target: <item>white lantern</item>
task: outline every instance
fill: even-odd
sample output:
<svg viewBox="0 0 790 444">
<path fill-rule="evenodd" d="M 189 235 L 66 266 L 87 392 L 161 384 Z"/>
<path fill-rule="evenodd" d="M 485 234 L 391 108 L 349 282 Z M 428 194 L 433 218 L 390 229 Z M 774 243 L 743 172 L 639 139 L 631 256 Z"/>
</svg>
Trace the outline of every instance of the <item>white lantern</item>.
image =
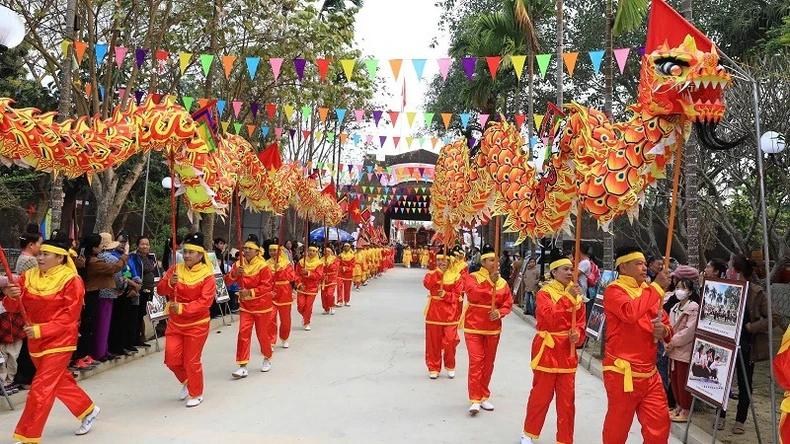
<svg viewBox="0 0 790 444">
<path fill-rule="evenodd" d="M 168 189 L 168 190 L 172 188 L 172 181 L 171 177 L 164 177 L 161 182 L 161 184 L 164 189 Z"/>
<path fill-rule="evenodd" d="M 0 46 L 4 46 L 7 48 L 13 48 L 21 44 L 24 38 L 25 32 L 24 24 L 20 16 L 10 9 L 0 5 Z"/>
<path fill-rule="evenodd" d="M 784 137 L 780 134 L 773 131 L 765 132 L 760 139 L 760 149 L 766 154 L 772 154 L 770 155 L 781 153 L 785 148 L 785 142 Z"/>
</svg>

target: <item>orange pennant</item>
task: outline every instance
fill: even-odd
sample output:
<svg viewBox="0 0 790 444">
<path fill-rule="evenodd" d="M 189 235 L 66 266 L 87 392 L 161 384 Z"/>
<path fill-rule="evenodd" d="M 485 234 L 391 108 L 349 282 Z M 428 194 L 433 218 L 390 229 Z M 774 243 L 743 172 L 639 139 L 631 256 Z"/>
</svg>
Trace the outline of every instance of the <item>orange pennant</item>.
<svg viewBox="0 0 790 444">
<path fill-rule="evenodd" d="M 447 130 L 449 130 L 449 127 L 452 116 L 452 113 L 441 113 L 441 116 L 445 126 L 446 131 Z"/>
<path fill-rule="evenodd" d="M 319 114 L 320 119 L 322 123 L 325 123 L 326 121 L 329 109 L 330 108 L 322 107 L 320 108 L 318 108 Z"/>
<path fill-rule="evenodd" d="M 198 99 L 199 107 L 201 108 L 205 107 L 208 103 L 208 99 L 206 98 L 200 98 Z"/>
<path fill-rule="evenodd" d="M 73 43 L 78 64 L 82 64 L 83 57 L 87 48 L 87 43 L 79 41 L 74 41 Z"/>
<path fill-rule="evenodd" d="M 436 148 L 436 146 L 439 140 L 437 137 L 432 137 L 431 140 L 432 144 L 432 148 Z"/>
<path fill-rule="evenodd" d="M 85 92 L 87 97 L 90 98 L 92 90 L 92 84 L 90 83 L 86 83 L 85 86 Z"/>
<path fill-rule="evenodd" d="M 226 78 L 227 79 L 228 79 L 230 75 L 233 68 L 234 63 L 237 58 L 236 56 L 229 56 L 227 55 L 222 57 L 222 61 Z"/>
<path fill-rule="evenodd" d="M 401 59 L 390 59 L 389 61 L 393 76 L 396 81 L 398 80 L 400 71 L 402 64 L 403 60 Z"/>
<path fill-rule="evenodd" d="M 569 53 L 563 53 L 563 58 L 565 65 L 570 77 L 573 77 L 574 72 L 579 53 L 577 52 L 571 52 Z"/>
<path fill-rule="evenodd" d="M 340 136 L 341 145 L 345 144 L 347 140 L 348 136 L 348 134 L 344 132 L 345 133 L 341 133 Z M 342 163 L 339 168 L 342 170 Z"/>
<path fill-rule="evenodd" d="M 251 124 L 249 124 L 247 125 L 248 133 L 249 137 L 252 137 L 253 133 L 255 132 L 256 126 Z"/>
</svg>

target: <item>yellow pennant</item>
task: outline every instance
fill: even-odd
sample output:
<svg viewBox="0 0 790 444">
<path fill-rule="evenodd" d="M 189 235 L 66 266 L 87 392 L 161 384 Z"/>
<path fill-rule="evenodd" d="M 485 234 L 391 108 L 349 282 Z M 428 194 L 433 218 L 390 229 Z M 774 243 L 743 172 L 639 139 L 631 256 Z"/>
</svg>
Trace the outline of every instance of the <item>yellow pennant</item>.
<svg viewBox="0 0 790 444">
<path fill-rule="evenodd" d="M 283 107 L 285 114 L 285 116 L 286 120 L 290 120 L 292 115 L 293 115 L 294 110 L 294 106 L 290 105 L 284 105 Z"/>
<path fill-rule="evenodd" d="M 406 112 L 407 119 L 409 126 L 409 127 L 413 126 L 414 121 L 417 113 L 415 112 Z"/>
<path fill-rule="evenodd" d="M 182 76 L 183 76 L 186 69 L 192 57 L 192 53 L 179 53 L 179 60 L 180 72 Z"/>
<path fill-rule="evenodd" d="M 540 130 L 541 125 L 544 118 L 544 115 L 539 114 L 533 114 L 535 127 L 537 130 Z"/>
<path fill-rule="evenodd" d="M 510 57 L 518 80 L 520 80 L 524 67 L 526 56 L 524 55 L 512 55 Z"/>
<path fill-rule="evenodd" d="M 341 59 L 340 62 L 344 71 L 346 77 L 348 81 L 350 81 L 352 77 L 356 62 L 356 60 L 352 59 Z"/>
</svg>

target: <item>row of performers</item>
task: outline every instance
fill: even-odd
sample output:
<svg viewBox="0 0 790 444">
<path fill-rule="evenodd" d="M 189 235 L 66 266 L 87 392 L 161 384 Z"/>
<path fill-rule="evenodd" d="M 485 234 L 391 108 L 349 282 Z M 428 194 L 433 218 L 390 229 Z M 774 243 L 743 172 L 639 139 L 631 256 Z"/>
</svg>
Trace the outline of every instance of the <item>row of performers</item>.
<svg viewBox="0 0 790 444">
<path fill-rule="evenodd" d="M 428 249 L 421 246 L 415 249 L 411 247 L 404 247 L 402 262 L 406 268 L 411 268 L 412 262 L 417 262 L 422 269 L 428 268 L 431 256 L 435 254 Z"/>
<path fill-rule="evenodd" d="M 302 316 L 302 327 L 309 332 L 313 305 L 320 288 L 322 305 L 325 314 L 333 313 L 335 307 L 350 306 L 351 285 L 355 279 L 359 284 L 393 266 L 394 253 L 388 248 L 371 248 L 355 253 L 347 243 L 338 257 L 328 247 L 323 257 L 319 257 L 317 245 L 309 246 L 307 255 L 293 266 L 276 239 L 269 248 L 271 259 L 265 260 L 257 236 L 251 235 L 244 245 L 242 257 L 225 277 L 226 284 L 239 283 L 240 316 L 236 355 L 239 368 L 231 374 L 238 379 L 248 376 L 247 365 L 250 361 L 251 337 L 254 328 L 264 357 L 261 372 L 269 371 L 278 332 L 283 348 L 288 348 L 294 287 L 298 311 Z M 90 431 L 100 409 L 78 385 L 67 367 L 77 343 L 79 322 L 85 290 L 69 251 L 71 240 L 61 233 L 44 242 L 37 259 L 39 265 L 21 276 L 18 283 L 10 285 L 3 290 L 7 297 L 2 302 L 6 311 L 22 313 L 26 320 L 25 331 L 29 339 L 30 354 L 37 371 L 24 409 L 13 436 L 19 443 L 36 443 L 40 441 L 46 421 L 57 397 L 82 423 L 76 434 L 83 435 Z M 179 397 L 189 407 L 196 407 L 203 402 L 203 374 L 201 355 L 210 330 L 209 309 L 216 296 L 216 283 L 201 232 L 186 237 L 183 250 L 183 261 L 167 270 L 157 287 L 158 294 L 168 297 L 166 310 L 170 315 L 166 331 L 165 364 L 174 374 L 181 385 Z"/>
<path fill-rule="evenodd" d="M 647 444 L 667 444 L 671 426 L 667 398 L 655 362 L 659 341 L 670 342 L 673 332 L 668 317 L 662 309 L 664 294 L 670 283 L 669 270 L 662 272 L 648 285 L 645 256 L 636 248 L 625 247 L 617 252 L 616 266 L 619 277 L 608 285 L 604 294 L 604 309 L 607 322 L 606 353 L 603 359 L 603 380 L 608 400 L 608 407 L 603 426 L 602 442 L 608 444 L 625 444 L 635 414 L 641 424 L 643 440 Z M 436 379 L 444 366 L 450 379 L 455 377 L 455 349 L 459 343 L 458 328 L 463 328 L 469 359 L 468 381 L 469 413 L 474 416 L 481 410 L 494 410 L 489 388 L 502 326 L 501 318 L 510 313 L 513 302 L 510 287 L 498 274 L 495 253 L 487 244 L 482 250 L 480 271 L 469 273 L 460 251 L 437 255 L 437 268 L 426 273 L 423 284 L 430 292 L 424 314 L 426 327 L 425 360 L 431 379 Z M 585 339 L 585 306 L 582 301 L 580 288 L 573 279 L 574 267 L 572 261 L 556 252 L 549 266 L 552 279 L 536 293 L 536 334 L 531 349 L 532 386 L 527 403 L 521 444 L 529 444 L 539 438 L 551 401 L 556 398 L 557 422 L 556 443 L 572 443 L 574 439 L 575 403 L 575 374 L 578 363 L 577 349 Z M 790 424 L 786 419 L 790 404 L 790 396 L 783 403 L 783 427 L 790 433 Z M 779 379 L 790 380 L 790 366 L 775 370 Z M 790 332 L 783 343 L 783 351 L 790 347 Z"/>
</svg>

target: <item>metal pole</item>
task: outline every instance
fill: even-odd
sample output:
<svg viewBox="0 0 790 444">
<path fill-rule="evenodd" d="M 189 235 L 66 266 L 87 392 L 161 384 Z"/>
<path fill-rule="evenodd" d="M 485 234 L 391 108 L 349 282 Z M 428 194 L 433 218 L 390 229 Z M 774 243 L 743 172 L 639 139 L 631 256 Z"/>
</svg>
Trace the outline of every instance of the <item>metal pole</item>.
<svg viewBox="0 0 790 444">
<path fill-rule="evenodd" d="M 147 200 L 148 186 L 150 167 L 150 163 L 151 151 L 148 152 L 147 160 L 145 180 L 144 187 L 144 197 L 142 215 L 141 232 L 141 236 L 145 235 L 145 225 L 147 206 Z"/>
<path fill-rule="evenodd" d="M 747 394 L 749 398 L 750 407 L 754 423 L 756 435 L 758 440 L 758 444 L 762 444 L 762 441 L 755 409 L 753 394 L 751 385 L 748 380 L 747 373 L 747 369 L 744 358 L 743 354 L 743 350 L 739 345 L 738 350 L 738 358 L 742 372 L 739 376 L 739 383 L 740 381 L 740 376 L 744 376 L 744 380 L 743 382 L 746 387 Z M 772 405 L 772 410 L 776 410 L 775 409 Z M 739 393 L 740 397 L 744 395 Z"/>
<path fill-rule="evenodd" d="M 696 397 L 692 396 L 692 401 L 689 412 L 689 416 L 686 425 L 684 435 L 684 437 L 682 441 L 683 444 L 687 444 L 690 427 L 694 410 L 696 401 Z"/>
</svg>

